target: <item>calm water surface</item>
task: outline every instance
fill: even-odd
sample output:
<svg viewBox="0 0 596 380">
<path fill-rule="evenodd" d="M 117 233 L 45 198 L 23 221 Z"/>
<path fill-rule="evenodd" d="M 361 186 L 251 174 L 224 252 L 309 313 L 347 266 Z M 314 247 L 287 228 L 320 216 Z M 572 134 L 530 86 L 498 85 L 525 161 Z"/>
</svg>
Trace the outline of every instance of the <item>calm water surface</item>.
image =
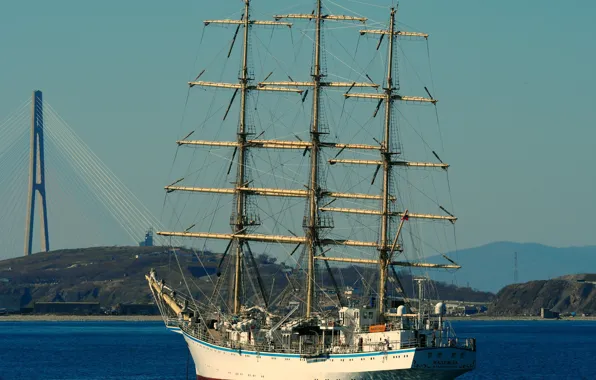
<svg viewBox="0 0 596 380">
<path fill-rule="evenodd" d="M 183 380 L 187 378 L 188 351 L 181 336 L 166 330 L 160 322 L 0 322 L 0 379 L 144 379 Z M 596 322 L 570 321 L 531 321 L 525 322 L 459 321 L 452 324 L 460 336 L 477 337 L 478 353 L 477 369 L 460 379 L 596 379 Z M 190 361 L 189 379 L 193 379 L 194 367 Z"/>
</svg>

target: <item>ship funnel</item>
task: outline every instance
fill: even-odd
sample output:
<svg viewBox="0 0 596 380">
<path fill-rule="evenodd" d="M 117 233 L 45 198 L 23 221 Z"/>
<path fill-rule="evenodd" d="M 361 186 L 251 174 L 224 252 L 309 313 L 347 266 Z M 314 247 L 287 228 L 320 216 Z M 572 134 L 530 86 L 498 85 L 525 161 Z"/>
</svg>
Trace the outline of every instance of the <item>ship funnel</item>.
<svg viewBox="0 0 596 380">
<path fill-rule="evenodd" d="M 404 305 L 400 305 L 397 309 L 397 313 L 396 311 L 397 316 L 403 316 L 403 315 L 408 313 L 407 307 Z"/>
</svg>

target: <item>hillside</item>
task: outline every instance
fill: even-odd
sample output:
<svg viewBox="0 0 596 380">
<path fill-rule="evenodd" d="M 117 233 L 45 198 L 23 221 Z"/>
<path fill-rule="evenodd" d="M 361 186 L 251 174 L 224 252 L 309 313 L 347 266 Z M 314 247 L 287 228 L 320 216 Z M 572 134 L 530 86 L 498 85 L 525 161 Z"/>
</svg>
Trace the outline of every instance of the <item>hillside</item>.
<svg viewBox="0 0 596 380">
<path fill-rule="evenodd" d="M 526 283 L 510 285 L 498 292 L 495 300 L 489 310 L 490 314 L 497 316 L 520 315 L 539 315 L 542 307 L 562 313 L 583 313 L 596 314 L 596 274 L 588 274 L 565 276 L 550 280 L 532 281 Z"/>
<path fill-rule="evenodd" d="M 462 265 L 461 269 L 453 273 L 436 271 L 432 273 L 433 279 L 449 283 L 453 282 L 461 286 L 469 283 L 472 288 L 495 292 L 514 282 L 514 253 L 518 252 L 518 264 L 519 282 L 548 279 L 566 275 L 584 273 L 587 268 L 596 268 L 596 246 L 556 248 L 533 243 L 498 242 L 455 252 L 448 255 Z M 437 258 L 437 262 L 444 262 L 443 258 Z"/>
<path fill-rule="evenodd" d="M 193 254 L 183 251 L 175 256 L 169 253 L 166 249 L 158 247 L 97 247 L 84 249 L 63 250 L 0 261 L 0 308 L 10 306 L 22 307 L 37 301 L 64 301 L 73 302 L 88 301 L 99 302 L 104 307 L 114 306 L 119 303 L 151 303 L 152 299 L 144 278 L 151 268 L 155 268 L 159 275 L 165 277 L 168 284 L 186 293 L 185 285 L 179 273 L 179 267 L 183 270 L 197 299 L 203 299 L 213 291 L 213 284 L 207 274 L 215 274 L 221 255 L 207 252 L 201 255 L 201 263 Z M 278 294 L 287 284 L 286 274 L 291 268 L 276 263 L 275 259 L 259 254 L 257 258 L 266 289 L 271 289 L 273 295 Z M 437 283 L 438 292 L 443 299 L 482 302 L 491 300 L 495 294 Z M 349 284 L 354 285 L 374 272 L 374 268 L 347 267 L 333 269 L 341 285 Z M 401 277 L 405 291 L 409 296 L 413 296 L 411 279 L 407 273 L 402 273 Z"/>
<path fill-rule="evenodd" d="M 164 250 L 157 247 L 103 247 L 97 248 L 66 250 L 35 254 L 30 256 L 0 261 L 0 278 L 4 280 L 0 285 L 0 293 L 5 301 L 9 299 L 17 300 L 22 307 L 33 301 L 97 301 L 106 306 L 121 303 L 147 303 L 151 301 L 150 295 L 147 290 L 144 274 L 152 267 L 163 268 L 169 264 L 167 255 L 160 254 Z"/>
</svg>

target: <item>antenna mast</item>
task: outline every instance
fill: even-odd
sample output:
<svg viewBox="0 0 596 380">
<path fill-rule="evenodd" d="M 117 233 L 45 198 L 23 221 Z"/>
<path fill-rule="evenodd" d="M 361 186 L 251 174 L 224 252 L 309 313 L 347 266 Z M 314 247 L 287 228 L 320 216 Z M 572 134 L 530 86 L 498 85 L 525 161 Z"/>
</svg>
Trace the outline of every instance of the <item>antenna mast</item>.
<svg viewBox="0 0 596 380">
<path fill-rule="evenodd" d="M 514 254 L 514 283 L 518 283 L 518 255 L 516 251 Z"/>
</svg>

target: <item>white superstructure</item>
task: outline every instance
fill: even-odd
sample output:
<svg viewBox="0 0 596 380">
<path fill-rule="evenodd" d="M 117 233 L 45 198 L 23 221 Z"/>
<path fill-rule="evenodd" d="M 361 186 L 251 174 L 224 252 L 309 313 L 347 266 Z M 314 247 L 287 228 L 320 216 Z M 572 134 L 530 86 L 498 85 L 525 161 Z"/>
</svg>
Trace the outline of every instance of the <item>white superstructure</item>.
<svg viewBox="0 0 596 380">
<path fill-rule="evenodd" d="M 299 354 L 261 352 L 223 347 L 207 343 L 187 334 L 183 333 L 196 366 L 197 379 L 226 379 L 233 380 L 240 379 L 331 380 L 390 379 L 452 379 L 475 368 L 476 353 L 472 350 L 445 347 L 441 348 L 415 348 L 393 349 L 361 353 L 332 354 L 316 356 L 303 356 Z"/>
<path fill-rule="evenodd" d="M 178 318 L 166 320 L 171 329 L 182 334 L 187 343 L 195 364 L 197 379 L 235 380 L 240 379 L 303 379 L 324 380 L 389 379 L 452 379 L 475 368 L 476 362 L 475 340 L 455 337 L 442 320 L 444 309 L 442 304 L 435 305 L 435 313 L 420 319 L 418 314 L 406 314 L 407 308 L 401 305 L 394 315 L 388 315 L 386 324 L 374 324 L 378 317 L 376 308 L 369 307 L 340 309 L 338 319 L 314 317 L 310 320 L 286 318 L 295 312 L 296 308 L 292 306 L 285 317 L 272 315 L 260 308 L 251 308 L 232 320 L 204 319 L 182 306 L 171 289 L 152 272 L 147 278 L 158 303 L 163 310 L 167 307 L 178 314 Z M 418 327 L 419 319 L 424 323 Z"/>
</svg>

